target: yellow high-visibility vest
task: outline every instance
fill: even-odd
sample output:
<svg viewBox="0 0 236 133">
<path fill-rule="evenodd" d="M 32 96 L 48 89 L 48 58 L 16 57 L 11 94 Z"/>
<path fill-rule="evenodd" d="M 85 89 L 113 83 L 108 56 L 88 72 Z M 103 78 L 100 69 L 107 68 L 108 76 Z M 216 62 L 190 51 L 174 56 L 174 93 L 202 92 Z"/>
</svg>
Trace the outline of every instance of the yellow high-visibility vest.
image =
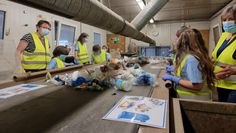
<svg viewBox="0 0 236 133">
<path fill-rule="evenodd" d="M 234 39 L 236 36 L 236 35 L 232 36 L 230 40 L 229 41 L 230 44 L 223 50 L 221 54 L 217 57 L 217 52 L 226 39 L 227 37 L 230 33 L 226 32 L 224 32 L 218 42 L 215 48 L 212 53 L 212 56 L 215 62 L 214 73 L 219 72 L 222 68 L 219 66 L 236 66 L 236 61 L 234 58 L 233 60 L 233 55 L 236 49 L 236 40 L 231 40 Z M 216 86 L 222 88 L 236 90 L 236 75 L 231 75 L 231 76 L 222 80 L 217 80 L 216 82 Z"/>
<path fill-rule="evenodd" d="M 101 50 L 101 55 L 99 56 L 94 54 L 92 55 L 95 63 L 97 64 L 106 62 L 106 52 L 103 50 Z"/>
<path fill-rule="evenodd" d="M 47 38 L 45 37 L 43 37 L 45 42 L 45 46 L 43 45 L 36 32 L 32 32 L 34 33 L 31 33 L 35 46 L 35 48 L 34 52 L 30 52 L 24 51 L 21 60 L 22 65 L 25 70 L 35 70 L 46 69 L 49 62 L 51 58 L 50 56 L 49 43 Z"/>
<path fill-rule="evenodd" d="M 87 49 L 86 44 L 83 44 L 83 46 L 79 40 L 77 43 L 79 50 L 80 51 L 76 54 L 78 54 L 78 58 L 80 62 L 81 63 L 85 63 L 90 62 L 90 58 L 89 58 Z"/>
<path fill-rule="evenodd" d="M 197 90 L 187 89 L 179 85 L 177 86 L 176 90 L 179 97 L 182 98 L 186 99 L 203 100 L 208 101 L 212 99 L 212 92 L 207 86 L 205 81 L 204 84 L 204 85 L 202 89 L 201 90 Z M 181 77 L 182 75 L 181 76 L 182 70 L 183 68 L 186 63 L 186 62 L 190 55 L 188 53 L 183 59 L 181 63 L 180 64 L 180 65 L 177 70 L 176 76 Z"/>
<path fill-rule="evenodd" d="M 63 62 L 59 57 L 55 57 L 54 59 L 55 59 L 57 66 L 57 68 L 64 68 L 65 66 Z"/>
</svg>

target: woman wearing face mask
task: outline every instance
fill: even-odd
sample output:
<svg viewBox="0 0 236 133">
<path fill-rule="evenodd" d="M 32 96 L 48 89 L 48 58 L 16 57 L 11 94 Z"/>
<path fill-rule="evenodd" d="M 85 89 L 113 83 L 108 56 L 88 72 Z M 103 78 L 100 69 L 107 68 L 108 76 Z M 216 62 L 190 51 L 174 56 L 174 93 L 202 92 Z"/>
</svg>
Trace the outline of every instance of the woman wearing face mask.
<svg viewBox="0 0 236 133">
<path fill-rule="evenodd" d="M 236 23 L 235 25 L 236 19 L 236 5 L 234 5 L 227 8 L 227 9 L 223 11 L 222 17 L 224 33 L 223 33 L 216 46 L 212 53 L 212 56 L 215 63 L 215 67 L 214 71 L 217 79 L 216 85 L 218 93 L 218 97 L 219 101 L 224 102 L 231 102 L 236 103 Z"/>
<path fill-rule="evenodd" d="M 110 57 L 108 53 L 103 49 L 100 49 L 102 48 L 98 45 L 94 45 L 93 48 L 93 53 L 91 58 L 92 62 L 96 64 L 103 63 L 107 61 L 109 62 L 110 61 Z"/>
<path fill-rule="evenodd" d="M 33 72 L 41 71 L 42 70 L 46 70 L 48 64 L 51 58 L 50 55 L 50 47 L 48 39 L 44 36 L 48 35 L 51 29 L 51 25 L 49 22 L 44 20 L 39 20 L 36 26 L 37 31 L 24 35 L 21 39 L 16 50 L 16 60 L 17 66 L 16 73 Z"/>
<path fill-rule="evenodd" d="M 90 64 L 90 59 L 88 54 L 88 50 L 87 49 L 86 44 L 88 41 L 88 34 L 86 33 L 81 33 L 81 34 L 78 39 L 76 44 L 75 45 L 75 53 L 74 51 L 75 55 L 74 55 L 77 59 L 78 57 L 79 62 L 83 64 Z"/>
</svg>

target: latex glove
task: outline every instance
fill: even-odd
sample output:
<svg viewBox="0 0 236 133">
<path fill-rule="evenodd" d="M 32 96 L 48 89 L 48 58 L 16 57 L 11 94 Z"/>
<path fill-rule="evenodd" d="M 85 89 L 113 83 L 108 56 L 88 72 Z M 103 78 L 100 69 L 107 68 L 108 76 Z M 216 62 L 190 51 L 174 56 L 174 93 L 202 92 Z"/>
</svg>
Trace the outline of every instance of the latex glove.
<svg viewBox="0 0 236 133">
<path fill-rule="evenodd" d="M 174 67 L 169 65 L 167 66 L 166 67 L 166 72 L 169 73 L 174 72 Z"/>
<path fill-rule="evenodd" d="M 180 78 L 172 75 L 166 74 L 162 76 L 162 80 L 166 81 L 167 80 L 173 81 L 174 83 L 178 85 L 180 80 Z"/>
</svg>

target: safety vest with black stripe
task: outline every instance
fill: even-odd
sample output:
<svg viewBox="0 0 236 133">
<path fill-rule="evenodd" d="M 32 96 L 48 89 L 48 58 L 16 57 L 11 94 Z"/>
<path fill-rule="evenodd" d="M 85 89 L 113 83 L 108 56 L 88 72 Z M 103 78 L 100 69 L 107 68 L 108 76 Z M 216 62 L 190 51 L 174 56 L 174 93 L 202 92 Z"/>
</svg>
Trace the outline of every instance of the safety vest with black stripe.
<svg viewBox="0 0 236 133">
<path fill-rule="evenodd" d="M 219 66 L 236 66 L 236 61 L 233 57 L 233 55 L 236 49 L 236 35 L 232 36 L 227 47 L 223 50 L 221 54 L 217 57 L 217 52 L 226 39 L 227 37 L 230 33 L 226 32 L 224 32 L 218 42 L 215 48 L 212 53 L 212 56 L 215 62 L 214 72 L 216 73 L 223 69 Z M 217 80 L 216 82 L 216 86 L 222 88 L 234 90 L 236 90 L 236 75 L 232 75 L 227 78 L 221 80 Z"/>
<path fill-rule="evenodd" d="M 83 44 L 83 46 L 79 40 L 77 43 L 79 50 L 80 51 L 76 54 L 78 54 L 78 58 L 81 63 L 85 63 L 90 62 L 90 58 L 89 58 L 87 49 L 86 44 Z"/>
<path fill-rule="evenodd" d="M 23 68 L 26 70 L 37 70 L 46 69 L 49 62 L 51 58 L 50 56 L 49 43 L 47 38 L 45 37 L 43 37 L 43 39 L 45 42 L 45 46 L 43 45 L 36 32 L 32 32 L 34 33 L 31 33 L 35 46 L 35 48 L 34 52 L 30 52 L 24 51 L 22 56 L 22 60 L 21 60 Z"/>
<path fill-rule="evenodd" d="M 94 55 L 92 55 L 95 63 L 97 64 L 106 62 L 106 52 L 103 50 L 101 50 L 101 55 L 100 56 L 98 55 L 92 54 Z"/>
<path fill-rule="evenodd" d="M 204 84 L 202 89 L 201 90 L 197 90 L 187 89 L 179 85 L 177 86 L 176 90 L 179 98 L 190 99 L 197 100 L 201 100 L 208 101 L 212 99 L 212 91 L 207 87 L 206 82 L 203 82 L 203 84 Z M 180 65 L 177 70 L 176 76 L 181 77 L 182 77 L 182 71 L 186 62 L 190 55 L 189 54 L 185 56 L 180 64 Z"/>
<path fill-rule="evenodd" d="M 57 66 L 57 68 L 61 69 L 59 68 L 64 68 L 65 66 L 63 62 L 59 57 L 55 57 L 54 59 L 55 59 Z"/>
</svg>

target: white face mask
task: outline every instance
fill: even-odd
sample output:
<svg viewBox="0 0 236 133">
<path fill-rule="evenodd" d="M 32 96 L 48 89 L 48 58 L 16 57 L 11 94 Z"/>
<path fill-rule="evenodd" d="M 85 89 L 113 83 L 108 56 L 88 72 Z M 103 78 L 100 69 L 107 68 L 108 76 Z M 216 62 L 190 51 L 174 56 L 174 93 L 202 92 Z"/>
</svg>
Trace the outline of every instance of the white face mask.
<svg viewBox="0 0 236 133">
<path fill-rule="evenodd" d="M 45 28 L 42 28 L 41 33 L 40 31 L 41 36 L 45 36 L 49 34 L 49 30 Z"/>
<path fill-rule="evenodd" d="M 87 43 L 88 42 L 88 38 L 83 38 L 82 42 L 83 40 L 83 43 Z"/>
</svg>

